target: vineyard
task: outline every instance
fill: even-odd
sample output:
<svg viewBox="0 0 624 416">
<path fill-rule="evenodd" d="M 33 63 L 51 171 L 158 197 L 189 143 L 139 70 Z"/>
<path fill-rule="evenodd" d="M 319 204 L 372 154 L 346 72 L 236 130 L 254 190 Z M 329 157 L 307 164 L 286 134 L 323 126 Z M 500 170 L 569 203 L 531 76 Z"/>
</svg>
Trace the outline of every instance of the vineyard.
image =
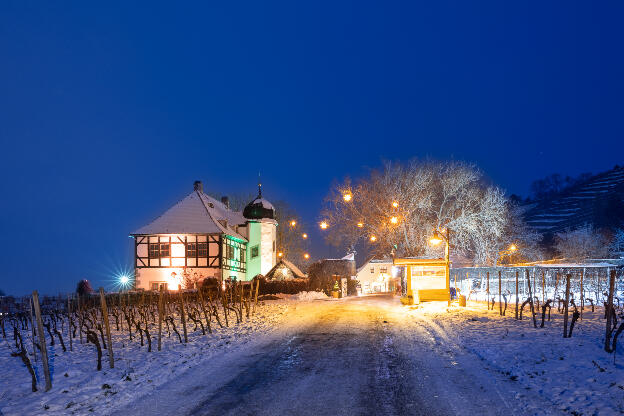
<svg viewBox="0 0 624 416">
<path fill-rule="evenodd" d="M 0 326 L 2 341 L 0 360 L 22 360 L 24 371 L 16 371 L 6 380 L 7 374 L 2 374 L 3 390 L 0 400 L 7 400 L 5 386 L 21 397 L 31 392 L 63 389 L 62 393 L 81 393 L 82 384 L 88 383 L 101 391 L 80 405 L 40 395 L 34 396 L 39 402 L 33 409 L 56 410 L 62 413 L 97 405 L 97 401 L 113 401 L 116 395 L 136 395 L 141 393 L 139 385 L 153 388 L 162 379 L 202 361 L 221 349 L 251 340 L 255 332 L 269 329 L 282 312 L 284 305 L 267 305 L 258 299 L 258 282 L 239 282 L 222 286 L 214 285 L 195 290 L 148 292 L 105 293 L 101 288 L 99 293 L 85 296 L 75 295 L 39 298 L 36 291 L 32 297 L 17 299 L 10 305 L 0 305 L 4 311 L 0 316 Z M 173 365 L 180 360 L 184 365 L 180 368 Z"/>
</svg>

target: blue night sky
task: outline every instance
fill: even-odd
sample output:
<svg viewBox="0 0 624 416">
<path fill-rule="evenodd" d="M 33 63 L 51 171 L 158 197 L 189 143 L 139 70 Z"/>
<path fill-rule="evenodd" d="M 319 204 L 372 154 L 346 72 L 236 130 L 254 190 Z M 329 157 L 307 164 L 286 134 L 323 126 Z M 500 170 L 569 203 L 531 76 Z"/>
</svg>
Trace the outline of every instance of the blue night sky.
<svg viewBox="0 0 624 416">
<path fill-rule="evenodd" d="M 0 289 L 11 294 L 26 294 L 34 289 L 51 294 L 73 290 L 79 278 L 91 279 L 93 286 L 108 285 L 114 271 L 131 262 L 132 241 L 128 234 L 192 191 L 192 181 L 201 179 L 206 189 L 217 194 L 254 193 L 258 170 L 262 171 L 265 195 L 269 200 L 287 199 L 311 225 L 317 220 L 324 196 L 334 179 L 362 174 L 385 159 L 407 159 L 411 157 L 454 158 L 473 162 L 509 193 L 527 194 L 531 180 L 556 172 L 573 175 L 606 170 L 623 163 L 622 120 L 624 105 L 623 3 L 595 2 L 323 2 L 205 2 L 201 4 L 105 2 L 36 2 L 19 0 L 0 3 L 0 228 Z M 313 257 L 336 254 L 321 244 L 314 245 Z"/>
</svg>

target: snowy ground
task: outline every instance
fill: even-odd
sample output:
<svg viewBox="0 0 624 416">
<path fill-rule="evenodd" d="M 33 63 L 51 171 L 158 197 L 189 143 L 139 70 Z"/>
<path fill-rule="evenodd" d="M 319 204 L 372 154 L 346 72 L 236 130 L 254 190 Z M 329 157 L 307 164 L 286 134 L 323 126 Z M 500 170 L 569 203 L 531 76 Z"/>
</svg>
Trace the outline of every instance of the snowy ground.
<svg viewBox="0 0 624 416">
<path fill-rule="evenodd" d="M 285 296 L 282 300 L 268 301 L 251 320 L 208 336 L 194 335 L 192 342 L 185 346 L 168 339 L 161 352 L 148 353 L 136 346 L 122 348 L 123 338 L 116 341 L 117 366 L 109 371 L 105 357 L 101 373 L 94 371 L 96 353 L 53 353 L 54 388 L 49 393 L 31 393 L 28 374 L 18 358 L 9 357 L 6 343 L 0 341 L 0 415 L 44 414 L 364 414 L 502 414 L 619 414 L 624 411 L 624 358 L 619 354 L 615 365 L 612 356 L 601 349 L 604 326 L 600 309 L 593 313 L 586 310 L 571 339 L 562 339 L 562 315 L 555 313 L 543 329 L 534 329 L 528 319 L 516 321 L 508 308 L 507 317 L 498 317 L 498 309 L 489 312 L 483 304 L 469 304 L 468 308 L 446 307 L 446 303 L 431 303 L 418 307 L 406 307 L 390 296 L 372 296 L 342 299 L 319 299 L 310 294 Z"/>
</svg>

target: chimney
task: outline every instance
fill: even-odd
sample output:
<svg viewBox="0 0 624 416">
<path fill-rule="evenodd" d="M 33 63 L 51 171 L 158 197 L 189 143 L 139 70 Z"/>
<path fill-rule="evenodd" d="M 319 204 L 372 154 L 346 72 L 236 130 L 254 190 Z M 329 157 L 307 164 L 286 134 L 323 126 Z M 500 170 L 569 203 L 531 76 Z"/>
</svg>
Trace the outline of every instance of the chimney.
<svg viewBox="0 0 624 416">
<path fill-rule="evenodd" d="M 228 209 L 230 208 L 229 197 L 227 196 L 223 196 L 221 197 L 221 201 Z"/>
<path fill-rule="evenodd" d="M 203 185 L 201 181 L 195 181 L 194 184 L 194 191 L 204 192 L 203 191 Z"/>
</svg>

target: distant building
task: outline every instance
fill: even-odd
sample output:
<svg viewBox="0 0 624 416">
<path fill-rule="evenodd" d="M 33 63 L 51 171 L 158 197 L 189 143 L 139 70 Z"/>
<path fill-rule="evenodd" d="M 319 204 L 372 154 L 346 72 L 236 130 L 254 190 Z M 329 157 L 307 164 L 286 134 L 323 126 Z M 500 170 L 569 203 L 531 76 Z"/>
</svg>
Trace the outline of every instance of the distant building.
<svg viewBox="0 0 624 416">
<path fill-rule="evenodd" d="M 390 292 L 394 291 L 400 278 L 400 274 L 401 270 L 393 265 L 393 261 L 391 258 L 381 259 L 375 259 L 373 258 L 368 260 L 361 266 L 357 270 L 356 276 L 363 294 L 386 292 Z"/>
<path fill-rule="evenodd" d="M 307 275 L 301 271 L 298 267 L 289 261 L 285 259 L 281 259 L 265 276 L 267 280 L 285 280 L 302 279 L 307 278 Z"/>
<path fill-rule="evenodd" d="M 260 184 L 258 197 L 249 203 L 242 212 L 230 210 L 227 196 L 218 201 L 204 193 L 202 183 L 197 181 L 192 192 L 152 222 L 133 232 L 131 236 L 135 241 L 135 289 L 157 290 L 161 287 L 176 290 L 180 284 L 183 288 L 192 287 L 206 278 L 250 280 L 258 274 L 268 273 L 276 264 L 276 225 L 274 207 L 262 196 Z"/>
</svg>

